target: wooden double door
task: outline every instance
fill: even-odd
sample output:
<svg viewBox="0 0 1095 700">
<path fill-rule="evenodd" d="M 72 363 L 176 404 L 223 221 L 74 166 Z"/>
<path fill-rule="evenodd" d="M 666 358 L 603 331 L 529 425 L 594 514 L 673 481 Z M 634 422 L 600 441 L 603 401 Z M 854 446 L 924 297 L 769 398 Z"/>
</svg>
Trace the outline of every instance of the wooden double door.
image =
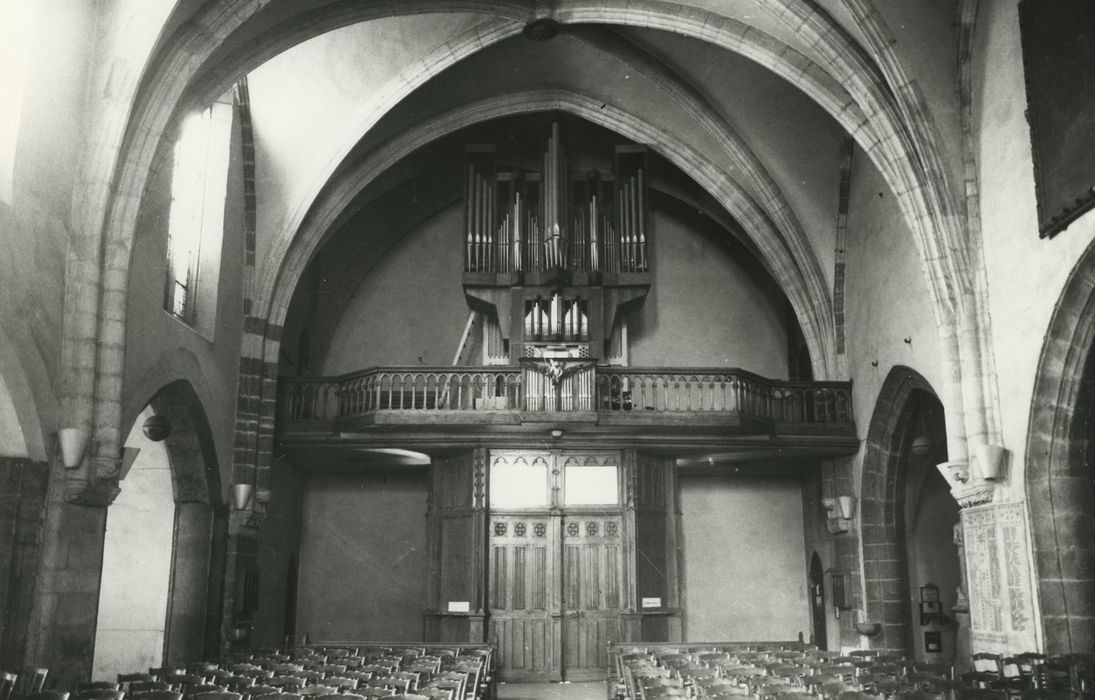
<svg viewBox="0 0 1095 700">
<path fill-rule="evenodd" d="M 511 680 L 591 680 L 605 678 L 608 642 L 621 640 L 622 614 L 627 606 L 627 583 L 632 539 L 618 496 L 612 504 L 568 506 L 559 502 L 544 508 L 507 509 L 491 507 L 488 523 L 488 638 L 498 644 L 500 677 Z M 566 470 L 553 468 L 549 473 L 561 479 Z M 550 489 L 552 496 L 561 498 L 562 488 Z"/>
</svg>

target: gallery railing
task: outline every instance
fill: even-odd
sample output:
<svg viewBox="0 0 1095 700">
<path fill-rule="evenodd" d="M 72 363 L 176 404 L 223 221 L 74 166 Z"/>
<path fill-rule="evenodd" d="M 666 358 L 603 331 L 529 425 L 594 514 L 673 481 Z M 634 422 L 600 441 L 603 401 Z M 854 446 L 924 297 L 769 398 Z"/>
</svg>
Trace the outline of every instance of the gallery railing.
<svg viewBox="0 0 1095 700">
<path fill-rule="evenodd" d="M 851 383 L 772 380 L 738 369 L 585 367 L 568 376 L 530 376 L 528 367 L 456 368 L 375 368 L 331 378 L 282 378 L 280 385 L 279 409 L 283 419 L 328 421 L 366 416 L 380 412 L 578 411 L 621 415 L 640 411 L 645 415 L 696 413 L 707 414 L 733 414 L 781 423 L 806 424 L 849 423 L 853 421 Z"/>
</svg>

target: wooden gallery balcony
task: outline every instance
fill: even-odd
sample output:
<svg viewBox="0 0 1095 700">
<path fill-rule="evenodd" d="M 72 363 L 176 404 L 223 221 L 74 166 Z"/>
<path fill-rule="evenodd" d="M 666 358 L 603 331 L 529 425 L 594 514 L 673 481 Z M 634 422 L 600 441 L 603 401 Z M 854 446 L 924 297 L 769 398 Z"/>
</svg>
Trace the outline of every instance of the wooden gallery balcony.
<svg viewBox="0 0 1095 700">
<path fill-rule="evenodd" d="M 330 378 L 284 378 L 280 381 L 278 433 L 282 445 L 351 442 L 391 446 L 407 441 L 423 447 L 502 442 L 527 443 L 530 437 L 542 440 L 554 429 L 564 430 L 568 438 L 586 437 L 629 444 L 714 446 L 762 442 L 770 447 L 805 448 L 810 455 L 848 454 L 857 448 L 850 382 L 807 382 L 772 380 L 738 369 L 708 368 L 666 368 L 650 369 L 578 365 L 539 367 L 526 364 L 515 367 L 399 367 L 375 368 Z"/>
</svg>

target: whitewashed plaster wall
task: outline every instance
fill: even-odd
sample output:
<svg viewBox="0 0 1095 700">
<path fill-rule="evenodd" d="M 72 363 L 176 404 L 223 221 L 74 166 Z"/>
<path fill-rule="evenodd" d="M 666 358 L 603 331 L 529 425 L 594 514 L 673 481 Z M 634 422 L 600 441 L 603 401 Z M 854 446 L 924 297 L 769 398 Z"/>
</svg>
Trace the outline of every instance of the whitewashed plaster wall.
<svg viewBox="0 0 1095 700">
<path fill-rule="evenodd" d="M 1039 239 L 1034 185 L 1030 132 L 1025 116 L 1027 105 L 1016 1 L 981 2 L 974 53 L 974 121 L 981 190 L 981 208 L 990 309 L 1004 443 L 1011 453 L 1011 472 L 1007 492 L 1009 500 L 1020 500 L 1023 495 L 1024 456 L 1035 375 L 1048 324 L 1066 280 L 1080 256 L 1095 237 L 1095 212 L 1090 212 L 1052 240 Z"/>
<path fill-rule="evenodd" d="M 460 14 L 433 14 L 368 21 L 335 30 L 304 42 L 267 61 L 248 76 L 256 147 L 257 257 L 260 267 L 268 258 L 275 239 L 298 208 L 309 205 L 308 194 L 317 190 L 329 169 L 340 161 L 346 148 L 360 137 L 360 123 L 375 110 L 386 88 L 405 70 L 434 48 L 445 43 L 475 22 L 477 16 Z"/>
</svg>

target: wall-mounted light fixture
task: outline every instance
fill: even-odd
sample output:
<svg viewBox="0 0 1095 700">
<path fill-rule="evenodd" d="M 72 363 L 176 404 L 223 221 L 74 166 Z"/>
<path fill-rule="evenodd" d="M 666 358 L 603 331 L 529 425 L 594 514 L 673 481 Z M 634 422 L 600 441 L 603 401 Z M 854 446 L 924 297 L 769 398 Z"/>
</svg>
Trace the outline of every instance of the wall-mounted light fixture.
<svg viewBox="0 0 1095 700">
<path fill-rule="evenodd" d="M 856 499 L 854 495 L 844 495 L 836 498 L 823 498 L 822 502 L 826 512 L 827 528 L 831 534 L 842 534 L 848 532 L 855 515 Z"/>
<path fill-rule="evenodd" d="M 66 427 L 58 430 L 58 438 L 63 466 L 70 469 L 78 467 L 81 463 L 90 438 L 90 430 L 83 428 Z"/>
<path fill-rule="evenodd" d="M 973 443 L 971 447 L 971 466 L 976 476 L 987 481 L 995 481 L 1001 477 L 1007 460 L 1007 451 L 1003 446 L 984 443 Z"/>
<path fill-rule="evenodd" d="M 246 510 L 251 500 L 254 488 L 253 484 L 245 483 L 237 483 L 233 485 L 232 497 L 233 495 L 233 505 L 236 510 Z"/>
</svg>

